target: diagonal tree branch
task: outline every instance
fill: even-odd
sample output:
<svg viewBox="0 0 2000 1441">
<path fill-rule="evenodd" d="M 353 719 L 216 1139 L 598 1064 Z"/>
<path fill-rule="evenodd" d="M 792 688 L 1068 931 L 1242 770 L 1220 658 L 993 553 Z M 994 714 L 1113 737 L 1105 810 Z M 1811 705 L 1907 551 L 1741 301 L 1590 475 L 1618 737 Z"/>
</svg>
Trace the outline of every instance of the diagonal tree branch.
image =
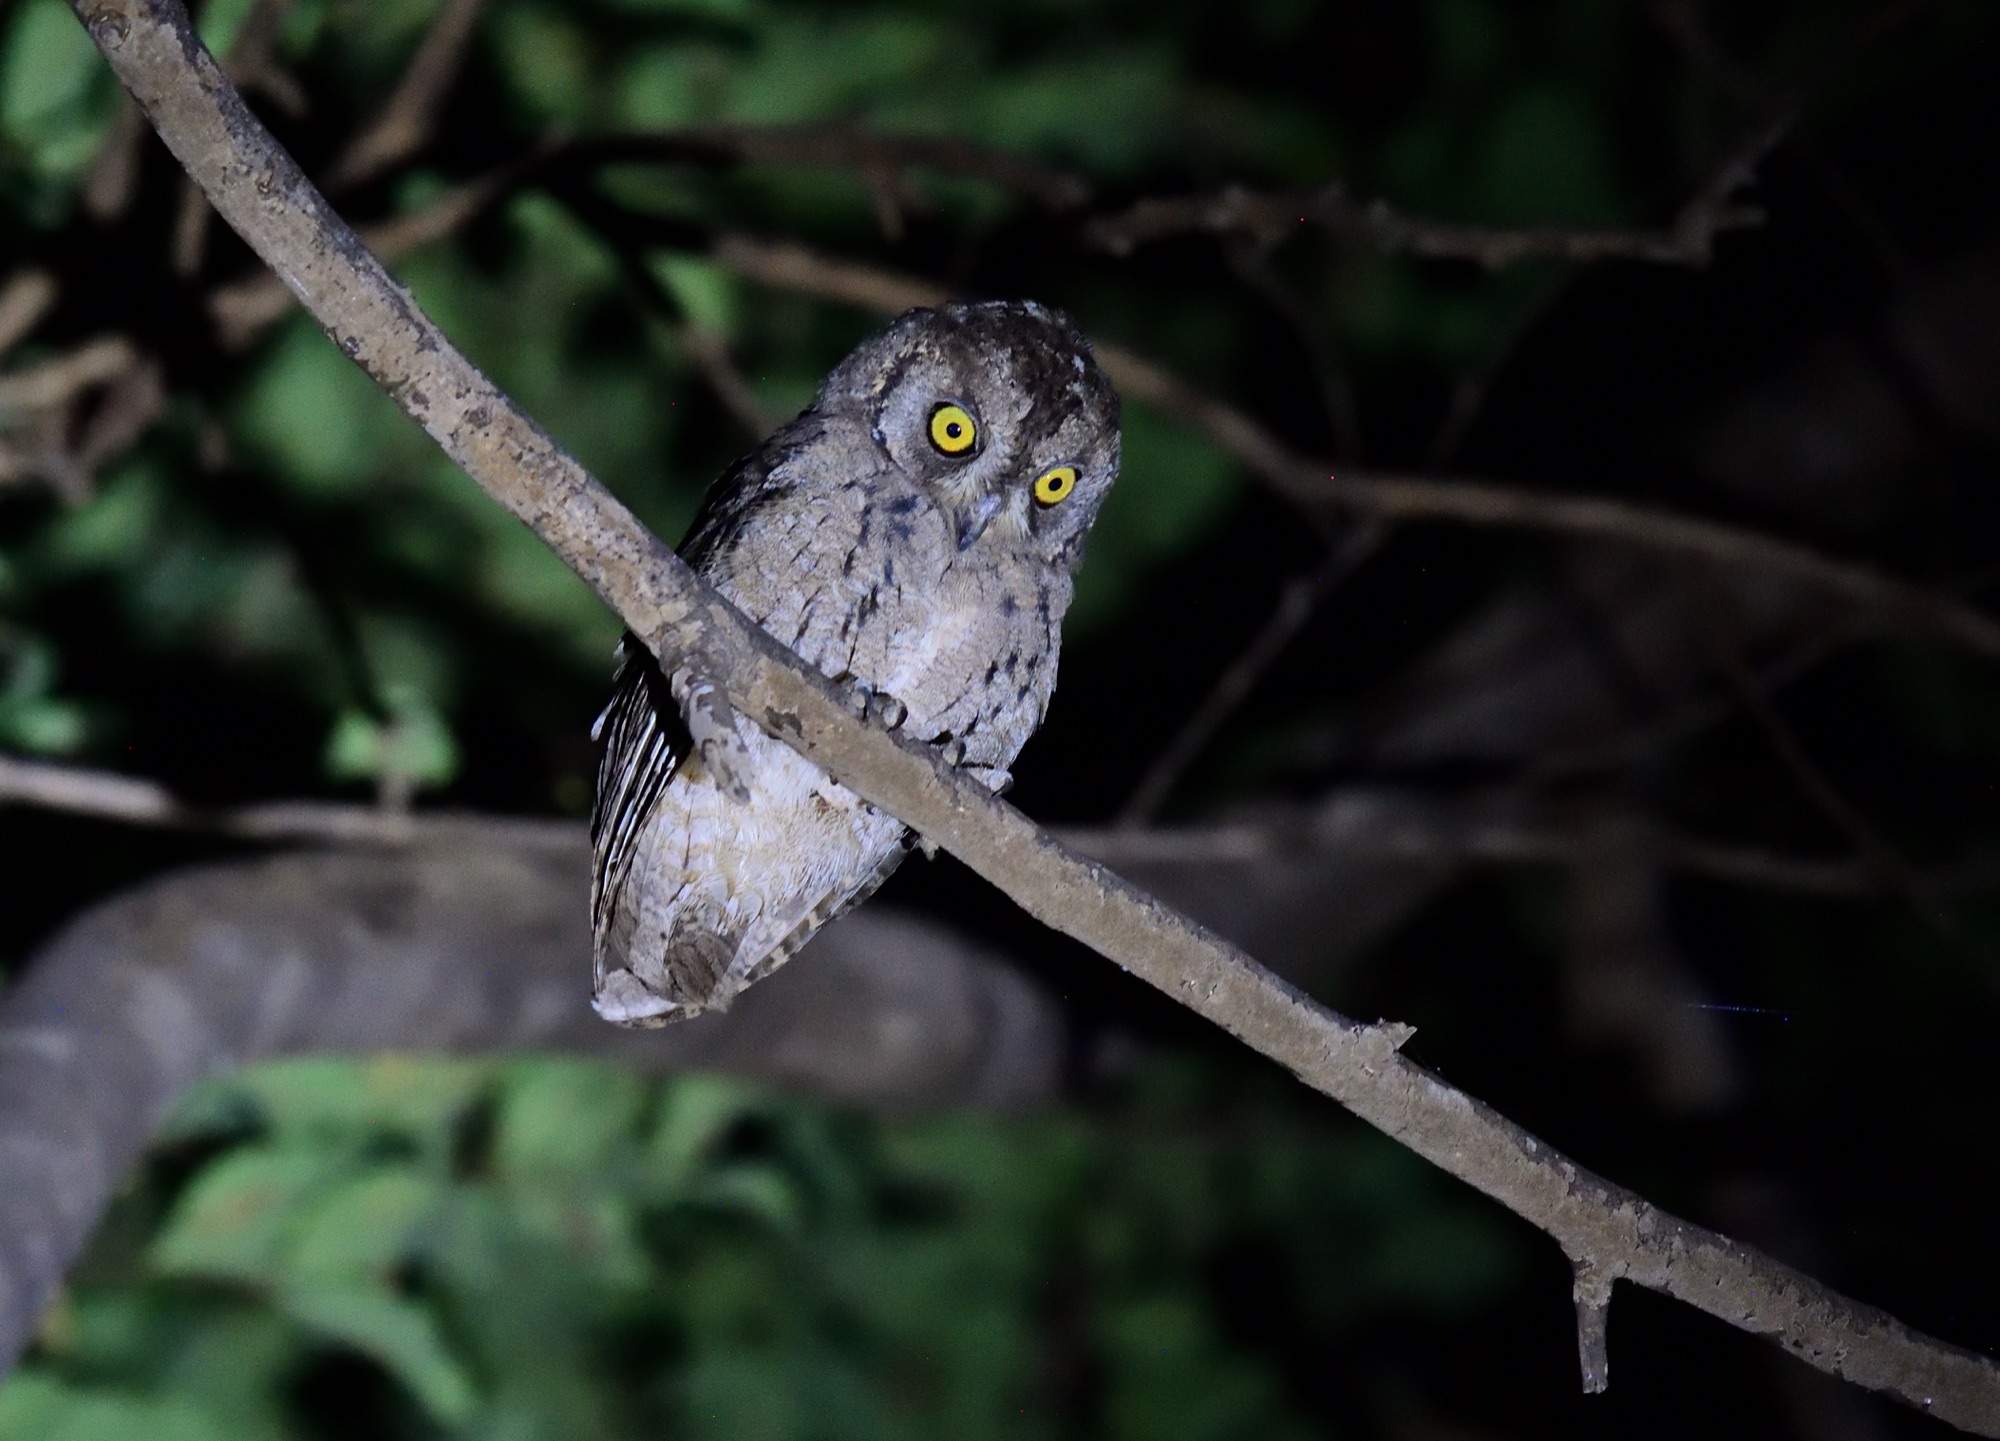
<svg viewBox="0 0 2000 1441">
<path fill-rule="evenodd" d="M 741 711 L 837 778 L 949 850 L 1042 922 L 1073 936 L 1211 1020 L 1400 1141 L 1540 1226 L 1595 1277 L 1585 1318 L 1595 1318 L 1602 1290 L 1619 1276 L 1665 1292 L 1754 1333 L 1771 1336 L 1810 1362 L 1981 1434 L 2000 1435 L 2000 1368 L 1986 1358 L 1924 1336 L 1724 1237 L 1672 1217 L 1584 1169 L 1399 1054 L 1408 1026 L 1359 1024 L 1322 1007 L 1227 944 L 1099 866 L 1078 857 L 926 749 L 859 722 L 840 693 L 714 593 L 459 353 L 357 240 L 248 110 L 197 39 L 178 0 L 73 0 L 80 19 L 167 143 L 221 214 L 284 279 L 341 350 L 381 384 L 469 475 L 561 555 L 668 666 L 694 669 L 719 684 Z"/>
</svg>

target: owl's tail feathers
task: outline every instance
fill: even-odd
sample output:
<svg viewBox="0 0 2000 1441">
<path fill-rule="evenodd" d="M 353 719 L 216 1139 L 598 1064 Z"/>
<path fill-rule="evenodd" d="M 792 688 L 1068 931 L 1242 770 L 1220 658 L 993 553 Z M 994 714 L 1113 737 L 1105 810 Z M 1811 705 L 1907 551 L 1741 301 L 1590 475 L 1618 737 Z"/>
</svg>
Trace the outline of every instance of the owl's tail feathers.
<svg viewBox="0 0 2000 1441">
<path fill-rule="evenodd" d="M 765 978 L 797 953 L 823 926 L 872 894 L 903 860 L 906 850 L 894 843 L 858 885 L 805 902 L 774 908 L 747 927 L 725 921 L 722 907 L 683 890 L 669 921 L 664 943 L 636 944 L 646 928 L 622 896 L 615 900 L 597 943 L 593 1008 L 606 1020 L 630 1027 L 657 1028 L 707 1012 L 725 1010 L 744 988 Z"/>
<path fill-rule="evenodd" d="M 599 979 L 592 1001 L 593 1009 L 606 1021 L 633 1028 L 659 1028 L 688 1014 L 684 1007 L 649 990 L 630 970 L 621 967 L 607 972 Z"/>
<path fill-rule="evenodd" d="M 727 982 L 738 944 L 720 910 L 685 894 L 666 920 L 667 934 L 662 939 L 657 916 L 649 926 L 623 895 L 614 902 L 608 924 L 599 935 L 595 955 L 593 1008 L 606 1020 L 626 1026 L 654 1028 L 690 1018 L 705 1011 L 725 1008 L 737 988 Z"/>
</svg>

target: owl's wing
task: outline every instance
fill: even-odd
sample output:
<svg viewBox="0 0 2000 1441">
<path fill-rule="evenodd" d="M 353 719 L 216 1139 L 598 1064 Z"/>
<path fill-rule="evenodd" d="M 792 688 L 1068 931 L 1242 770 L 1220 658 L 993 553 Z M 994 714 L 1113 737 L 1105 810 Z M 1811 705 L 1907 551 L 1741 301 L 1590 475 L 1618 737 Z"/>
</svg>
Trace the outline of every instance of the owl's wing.
<svg viewBox="0 0 2000 1441">
<path fill-rule="evenodd" d="M 741 968 L 741 976 L 734 989 L 740 989 L 765 978 L 803 948 L 820 929 L 868 899 L 895 871 L 908 853 L 903 844 L 896 844 L 860 882 L 850 888 L 832 891 L 802 909 L 795 921 L 779 940 L 760 956 L 748 953 L 756 947 L 754 941 L 741 953 L 733 970 Z"/>
<path fill-rule="evenodd" d="M 774 432 L 756 451 L 736 461 L 708 488 L 678 551 L 691 567 L 712 579 L 711 562 L 734 547 L 743 531 L 763 509 L 789 502 L 796 485 L 790 462 L 814 442 L 824 428 L 824 420 L 808 411 Z"/>
<path fill-rule="evenodd" d="M 629 635 L 620 644 L 612 698 L 592 732 L 603 743 L 591 829 L 594 852 L 592 899 L 593 931 L 601 947 L 647 820 L 660 795 L 691 749 L 691 741 L 658 663 L 637 638 Z"/>
</svg>

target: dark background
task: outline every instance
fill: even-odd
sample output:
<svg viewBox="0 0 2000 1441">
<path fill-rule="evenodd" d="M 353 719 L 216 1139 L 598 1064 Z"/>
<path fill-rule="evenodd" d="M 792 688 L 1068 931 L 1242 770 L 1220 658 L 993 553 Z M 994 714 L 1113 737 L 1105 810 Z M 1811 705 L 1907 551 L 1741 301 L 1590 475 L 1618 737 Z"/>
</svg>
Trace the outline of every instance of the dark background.
<svg viewBox="0 0 2000 1441">
<path fill-rule="evenodd" d="M 2000 17 L 1986 4 L 1349 3 L 900 5 L 741 0 L 490 0 L 424 142 L 336 198 L 357 223 L 419 213 L 455 183 L 502 174 L 491 203 L 396 266 L 445 329 L 651 524 L 677 535 L 708 479 L 754 439 L 691 357 L 688 335 L 719 337 L 757 406 L 787 415 L 879 315 L 753 283 L 708 256 L 718 234 L 778 237 L 976 294 L 1037 296 L 1221 397 L 1333 472 L 1462 475 L 1700 515 L 1804 544 L 1977 606 L 1991 597 L 2000 434 Z M 980 932 L 1066 1000 L 1076 1024 L 1069 1098 L 1031 1116 L 875 1115 L 705 1077 L 658 1084 L 575 1059 L 293 1061 L 191 1097 L 0 1399 L 7 1437 L 656 1436 L 1914 1436 L 1939 1430 L 1677 1304 L 1619 1291 L 1608 1396 L 1578 1396 L 1566 1268 L 1553 1245 L 1086 953 L 1040 932 L 952 862 L 908 866 L 875 905 L 923 908 Z M 1290 837 L 1354 914 L 1294 945 L 1294 975 L 1343 1012 L 1415 1024 L 1411 1055 L 1598 1171 L 1961 1346 L 2000 1350 L 2000 1251 L 1991 1240 L 2000 672 L 1929 625 L 1853 604 L 1753 561 L 1721 567 L 1646 545 L 1299 506 L 1248 476 L 1188 417 L 1128 404 L 1126 474 L 1092 542 L 1050 721 L 1017 768 L 1016 803 L 1048 824 L 1105 826 L 1296 581 L 1339 553 L 1352 562 L 1170 791 L 1158 823 L 1248 822 Z M 615 623 L 294 313 L 232 346 L 206 301 L 255 267 L 217 224 L 201 232 L 163 150 L 122 142 L 116 89 L 59 0 L 0 0 L 0 278 L 43 272 L 55 298 L 3 362 L 17 376 L 118 334 L 140 359 L 119 378 L 0 411 L 0 750 L 157 779 L 203 805 L 311 795 L 552 817 L 584 815 Z M 1420 261 L 1311 222 L 1278 236 L 1184 234 L 1114 256 L 1086 233 L 1142 196 L 1342 186 L 1430 222 L 1659 228 L 1752 136 L 1792 113 L 1742 193 L 1766 218 L 1718 237 L 1712 264 Z M 307 170 L 324 177 L 391 92 L 434 17 L 429 0 L 216 1 L 202 25 Z M 517 166 L 543 140 L 721 124 L 965 139 L 1083 179 L 1091 198 L 1063 209 L 936 163 L 900 175 L 801 156 Z M 68 916 L 147 877 L 243 847 L 18 805 L 0 811 L 0 967 L 21 963 Z M 1335 847 L 1295 838 L 1360 800 L 1383 817 Z M 89 198 L 122 145 L 139 169 L 115 205 Z M 1392 820 L 1425 822 L 1426 854 L 1384 859 Z"/>
</svg>

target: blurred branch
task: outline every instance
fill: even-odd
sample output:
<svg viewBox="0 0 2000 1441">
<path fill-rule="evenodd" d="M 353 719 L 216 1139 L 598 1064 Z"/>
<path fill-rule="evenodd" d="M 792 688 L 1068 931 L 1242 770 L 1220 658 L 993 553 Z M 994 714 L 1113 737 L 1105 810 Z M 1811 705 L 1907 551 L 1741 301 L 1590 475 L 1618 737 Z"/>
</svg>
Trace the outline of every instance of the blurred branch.
<svg viewBox="0 0 2000 1441">
<path fill-rule="evenodd" d="M 528 168 L 539 162 L 535 156 L 455 187 L 422 209 L 359 229 L 359 238 L 377 255 L 394 260 L 448 236 L 476 218 L 517 185 Z M 210 291 L 206 305 L 226 349 L 241 349 L 249 345 L 260 331 L 289 313 L 295 298 L 282 282 L 266 271 Z"/>
<path fill-rule="evenodd" d="M 1263 628 L 1220 675 L 1200 703 L 1149 766 L 1116 817 L 1119 829 L 1143 828 L 1156 815 L 1184 773 L 1209 745 L 1217 731 L 1247 698 L 1262 676 L 1290 645 L 1328 594 L 1379 550 L 1389 531 L 1381 522 L 1369 522 L 1341 543 L 1312 574 L 1288 582 Z"/>
<path fill-rule="evenodd" d="M 130 341 L 114 335 L 89 342 L 27 370 L 0 375 L 0 418 L 64 406 L 83 390 L 115 378 L 135 362 L 136 356 Z"/>
<path fill-rule="evenodd" d="M 1437 520 L 1611 540 L 1733 567 L 1748 566 L 1842 597 L 1871 616 L 1944 636 L 1990 659 L 2000 659 L 2000 622 L 1957 601 L 1783 538 L 1605 497 L 1569 496 L 1476 480 L 1345 469 L 1338 475 L 1292 450 L 1250 416 L 1152 361 L 1114 343 L 1097 342 L 1097 357 L 1127 397 L 1145 401 L 1196 427 L 1274 491 L 1300 504 L 1334 506 L 1389 520 Z M 948 299 L 949 288 L 919 277 L 827 256 L 803 244 L 727 232 L 709 238 L 706 251 L 716 262 L 758 284 L 887 314 Z M 424 210 L 361 232 L 363 240 L 391 259 L 453 231 L 519 182 L 518 166 L 466 184 Z M 287 309 L 291 299 L 273 277 L 263 276 L 214 293 L 210 305 L 228 339 L 239 345 Z"/>
<path fill-rule="evenodd" d="M 572 823 L 475 814 L 390 812 L 379 807 L 299 800 L 219 808 L 188 806 L 158 782 L 0 754 L 0 805 L 19 804 L 134 825 L 200 831 L 239 839 L 268 842 L 286 841 L 396 848 L 461 840 L 470 844 L 499 845 L 529 851 L 572 848 L 579 828 Z"/>
<path fill-rule="evenodd" d="M 134 195 L 143 148 L 153 133 L 143 114 L 128 96 L 121 93 L 117 101 L 117 110 L 87 170 L 80 195 L 84 213 L 100 224 L 116 220 L 127 211 Z"/>
<path fill-rule="evenodd" d="M 66 503 L 79 504 L 89 498 L 98 467 L 133 443 L 163 408 L 164 396 L 158 363 L 140 355 L 126 337 L 109 336 L 85 343 L 29 369 L 0 375 L 0 485 L 33 477 L 45 481 Z"/>
<path fill-rule="evenodd" d="M 1925 923 L 1948 938 L 1954 936 L 1950 920 L 1939 908 L 1929 886 L 1845 797 L 1810 757 L 1711 613 L 1710 636 L 1718 667 L 1743 707 L 1764 734 L 1778 760 L 1804 798 L 1841 832 L 1890 889 L 1902 897 Z"/>
<path fill-rule="evenodd" d="M 1830 558 L 1800 543 L 1733 526 L 1603 497 L 1569 496 L 1475 480 L 1347 469 L 1336 475 L 1297 453 L 1245 413 L 1123 346 L 1094 341 L 1095 354 L 1128 399 L 1142 400 L 1197 428 L 1274 491 L 1300 504 L 1327 505 L 1389 520 L 1436 520 L 1610 540 L 1735 568 L 1747 566 L 1844 598 L 1864 613 L 1946 637 L 1990 659 L 2000 659 L 2000 619 L 1861 565 Z M 731 234 L 717 237 L 709 252 L 719 263 L 762 284 L 887 313 L 940 302 L 949 292 L 935 283 L 869 266 L 825 257 L 802 245 Z"/>
<path fill-rule="evenodd" d="M 1154 888 L 1174 890 L 1160 868 L 1186 866 L 1251 868 L 1298 857 L 1373 857 L 1528 864 L 1573 864 L 1582 843 L 1572 831 L 1481 813 L 1477 807 L 1352 788 L 1332 794 L 1371 801 L 1371 823 L 1361 830 L 1317 826 L 1309 812 L 1230 823 L 1163 828 L 1127 825 L 1064 828 L 1053 833 L 1060 841 L 1110 866 L 1151 870 Z M 579 843 L 582 827 L 576 822 L 473 812 L 421 811 L 390 813 L 377 806 L 308 800 L 269 801 L 234 807 L 192 807 L 155 781 L 0 754 L 0 808 L 10 804 L 136 826 L 186 830 L 264 843 L 290 842 L 388 849 L 497 846 L 526 853 L 565 852 Z M 1871 870 L 1855 861 L 1813 859 L 1648 832 L 1650 861 L 1685 873 L 1754 888 L 1835 897 L 1862 896 L 1875 890 Z M 2000 862 L 1974 859 L 1926 878 L 1926 885 L 1944 893 L 2000 889 Z"/>
<path fill-rule="evenodd" d="M 760 164 L 859 171 L 868 177 L 923 169 L 954 178 L 983 181 L 1057 212 L 1077 211 L 1092 199 L 1090 183 L 1073 174 L 1038 165 L 1008 152 L 942 137 L 873 135 L 841 127 L 763 127 L 718 125 L 669 131 L 604 135 L 567 141 L 560 154 L 564 163 L 585 164 L 685 162 L 713 165 Z"/>
<path fill-rule="evenodd" d="M 1657 0 L 1649 7 L 1655 21 L 1691 63 L 1751 114 L 1801 108 L 1801 97 L 1822 86 L 1844 64 L 1881 40 L 1884 35 L 1919 13 L 1934 8 L 1937 0 L 1896 0 L 1859 21 L 1818 59 L 1800 83 L 1784 88 L 1769 86 L 1716 42 L 1702 20 L 1700 0 Z M 1809 135 L 1794 138 L 1792 149 L 1891 276 L 1907 276 L 1912 268 L 1908 251 L 1863 192 Z"/>
<path fill-rule="evenodd" d="M 1665 1292 L 1750 1331 L 1782 1338 L 1797 1355 L 1959 1425 L 2000 1435 L 2000 1369 L 1986 1358 L 1922 1336 L 1766 1257 L 1668 1215 L 1589 1172 L 1401 1055 L 1409 1026 L 1359 1024 L 1319 1006 L 1227 944 L 1107 871 L 1074 855 L 934 752 L 858 720 L 849 699 L 712 591 L 452 346 L 333 212 L 227 83 L 175 0 L 76 0 L 80 18 L 167 143 L 223 215 L 284 279 L 343 352 L 377 381 L 483 489 L 536 531 L 607 602 L 668 668 L 710 677 L 744 714 L 845 784 L 943 846 L 1043 922 L 1076 938 L 1209 1019 L 1395 1138 L 1548 1231 L 1572 1260 Z M 128 1015 L 145 1007 L 143 992 L 124 990 L 112 1004 Z"/>
<path fill-rule="evenodd" d="M 16 272 L 0 289 L 0 357 L 9 351 L 34 329 L 58 299 L 59 289 L 53 277 L 45 269 L 25 268 Z"/>
<path fill-rule="evenodd" d="M 1253 242 L 1240 240 L 1225 247 L 1232 270 L 1272 310 L 1299 342 L 1317 379 L 1333 457 L 1339 463 L 1358 463 L 1364 456 L 1363 434 L 1354 384 L 1322 318 L 1272 264 L 1267 251 Z"/>
<path fill-rule="evenodd" d="M 350 189 L 374 179 L 420 150 L 430 139 L 444 101 L 456 77 L 485 0 L 446 0 L 390 97 L 372 123 L 357 136 L 330 169 L 325 184 L 330 192 Z"/>
<path fill-rule="evenodd" d="M 1260 192 L 1234 185 L 1207 196 L 1142 199 L 1122 214 L 1091 220 L 1084 229 L 1085 241 L 1122 258 L 1148 243 L 1188 233 L 1242 236 L 1268 247 L 1308 223 L 1337 234 L 1357 236 L 1387 253 L 1472 262 L 1493 270 L 1536 259 L 1584 262 L 1623 260 L 1697 267 L 1709 264 L 1719 234 L 1762 224 L 1763 211 L 1735 203 L 1735 194 L 1754 182 L 1756 167 L 1789 130 L 1795 118 L 1790 111 L 1760 126 L 1729 154 L 1707 182 L 1688 199 L 1665 230 L 1638 230 L 1551 226 L 1513 228 L 1428 221 L 1408 216 L 1382 200 L 1360 201 L 1337 183 L 1306 191 Z"/>
<path fill-rule="evenodd" d="M 194 1082 L 260 1059 L 315 1053 L 556 1051 L 618 1060 L 650 1071 L 725 1070 L 879 1108 L 1016 1107 L 1055 1098 L 1072 1041 L 1054 1000 L 982 946 L 947 926 L 876 908 L 839 920 L 814 941 L 812 962 L 753 990 L 728 1012 L 664 1032 L 621 1031 L 596 1018 L 576 977 L 588 974 L 588 841 L 582 826 L 562 827 L 562 845 L 525 852 L 493 835 L 387 854 L 304 854 L 174 873 L 87 910 L 40 950 L 0 1001 L 0 1153 L 8 1158 L 0 1202 L 0 1374 L 32 1335 L 41 1313 L 161 1122 Z"/>
</svg>

